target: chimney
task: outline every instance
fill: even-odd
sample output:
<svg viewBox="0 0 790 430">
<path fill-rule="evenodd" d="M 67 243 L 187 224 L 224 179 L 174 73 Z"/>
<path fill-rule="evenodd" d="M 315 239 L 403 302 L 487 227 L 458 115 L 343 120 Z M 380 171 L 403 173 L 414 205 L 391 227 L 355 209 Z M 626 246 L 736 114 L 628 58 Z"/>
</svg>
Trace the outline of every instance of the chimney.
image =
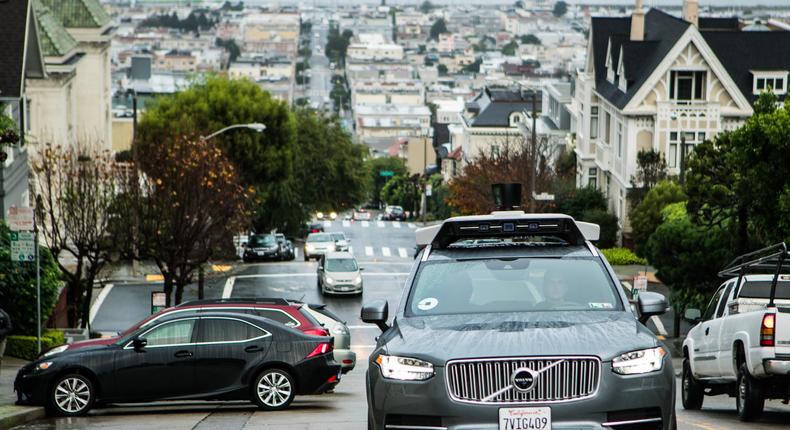
<svg viewBox="0 0 790 430">
<path fill-rule="evenodd" d="M 684 0 L 683 4 L 682 15 L 683 19 L 691 24 L 696 27 L 698 27 L 699 9 L 699 0 Z"/>
<path fill-rule="evenodd" d="M 630 41 L 644 41 L 645 21 L 645 13 L 642 6 L 643 0 L 636 0 L 635 8 L 632 14 L 631 21 L 631 30 Z"/>
</svg>

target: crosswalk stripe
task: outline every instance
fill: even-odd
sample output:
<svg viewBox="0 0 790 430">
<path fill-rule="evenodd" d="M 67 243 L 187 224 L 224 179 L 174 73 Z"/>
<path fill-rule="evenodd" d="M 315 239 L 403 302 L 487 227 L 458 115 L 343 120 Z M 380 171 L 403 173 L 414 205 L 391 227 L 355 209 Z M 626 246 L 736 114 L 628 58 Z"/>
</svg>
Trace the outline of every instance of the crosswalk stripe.
<svg viewBox="0 0 790 430">
<path fill-rule="evenodd" d="M 377 227 L 379 228 L 383 228 L 385 227 L 385 223 L 382 221 L 377 221 Z"/>
<path fill-rule="evenodd" d="M 382 247 L 382 255 L 386 257 L 390 257 L 391 255 L 391 253 L 389 247 Z"/>
<path fill-rule="evenodd" d="M 368 221 L 362 221 L 362 227 L 366 227 L 366 229 L 370 225 Z"/>
<path fill-rule="evenodd" d="M 404 248 L 398 248 L 398 252 L 400 257 L 403 258 L 408 258 L 408 254 L 406 249 Z"/>
<path fill-rule="evenodd" d="M 332 222 L 330 221 L 324 221 L 323 224 L 325 228 L 331 228 L 332 226 Z"/>
<path fill-rule="evenodd" d="M 373 247 L 367 246 L 365 248 L 365 252 L 366 256 L 372 256 L 373 254 Z"/>
<path fill-rule="evenodd" d="M 350 227 L 351 223 L 349 222 L 351 221 L 346 220 L 342 221 L 343 228 L 344 227 Z"/>
<path fill-rule="evenodd" d="M 401 228 L 401 223 L 398 221 L 394 221 L 393 223 L 393 227 L 396 228 Z"/>
<path fill-rule="evenodd" d="M 416 226 L 414 223 L 408 223 L 408 227 L 413 229 L 417 227 Z"/>
<path fill-rule="evenodd" d="M 299 257 L 299 248 L 294 248 L 294 257 L 295 259 Z"/>
</svg>

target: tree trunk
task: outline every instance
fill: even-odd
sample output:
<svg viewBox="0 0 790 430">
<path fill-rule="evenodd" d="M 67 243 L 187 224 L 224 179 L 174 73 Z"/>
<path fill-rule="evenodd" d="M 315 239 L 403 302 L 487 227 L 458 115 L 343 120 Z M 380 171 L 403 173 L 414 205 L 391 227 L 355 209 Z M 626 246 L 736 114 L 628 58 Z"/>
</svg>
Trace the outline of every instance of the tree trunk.
<svg viewBox="0 0 790 430">
<path fill-rule="evenodd" d="M 167 272 L 163 272 L 164 282 L 164 292 L 166 295 L 166 307 L 171 307 L 171 295 L 173 288 L 173 279 L 172 275 Z"/>
<path fill-rule="evenodd" d="M 67 283 L 66 302 L 68 327 L 77 327 L 79 320 L 80 309 L 81 303 L 80 299 L 82 295 L 80 291 L 82 287 L 80 278 L 72 278 Z"/>
<path fill-rule="evenodd" d="M 83 304 L 82 309 L 81 322 L 81 328 L 89 328 L 88 326 L 90 318 L 90 313 L 93 290 L 94 277 L 91 276 L 83 281 L 83 287 L 85 291 Z"/>
<path fill-rule="evenodd" d="M 679 338 L 680 336 L 681 314 L 681 311 L 675 307 L 674 311 L 673 320 L 673 337 L 675 338 Z"/>
<path fill-rule="evenodd" d="M 175 296 L 174 305 L 178 305 L 182 302 L 183 292 L 184 287 L 186 283 L 186 280 L 180 277 L 175 280 Z"/>
<path fill-rule="evenodd" d="M 204 285 L 205 279 L 204 272 L 204 268 L 202 265 L 199 269 L 198 280 L 198 299 L 203 300 L 204 298 Z"/>
</svg>

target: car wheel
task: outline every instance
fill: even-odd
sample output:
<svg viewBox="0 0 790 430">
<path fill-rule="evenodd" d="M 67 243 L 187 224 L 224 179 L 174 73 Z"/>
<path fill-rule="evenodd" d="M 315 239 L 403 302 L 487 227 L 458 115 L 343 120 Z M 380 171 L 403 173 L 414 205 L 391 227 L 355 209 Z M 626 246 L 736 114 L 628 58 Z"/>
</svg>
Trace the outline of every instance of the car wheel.
<svg viewBox="0 0 790 430">
<path fill-rule="evenodd" d="M 49 403 L 47 406 L 47 411 L 54 415 L 67 416 L 78 416 L 85 415 L 91 408 L 95 400 L 95 393 L 93 385 L 89 379 L 82 375 L 78 374 L 67 374 L 56 379 L 49 396 Z"/>
<path fill-rule="evenodd" d="M 763 413 L 765 399 L 763 395 L 760 382 L 749 374 L 747 365 L 744 361 L 739 368 L 737 382 L 736 403 L 738 416 L 741 421 L 752 421 L 757 419 Z"/>
<path fill-rule="evenodd" d="M 704 387 L 694 377 L 691 371 L 688 358 L 683 360 L 682 377 L 682 389 L 681 394 L 683 407 L 687 410 L 699 410 L 702 406 L 704 399 Z"/>
<path fill-rule="evenodd" d="M 295 385 L 293 377 L 286 371 L 279 369 L 267 369 L 260 373 L 253 386 L 253 401 L 261 410 L 281 410 L 287 408 L 293 400 L 295 395 Z"/>
<path fill-rule="evenodd" d="M 311 259 L 307 256 L 307 255 L 306 253 L 304 256 L 304 261 L 307 262 Z"/>
</svg>

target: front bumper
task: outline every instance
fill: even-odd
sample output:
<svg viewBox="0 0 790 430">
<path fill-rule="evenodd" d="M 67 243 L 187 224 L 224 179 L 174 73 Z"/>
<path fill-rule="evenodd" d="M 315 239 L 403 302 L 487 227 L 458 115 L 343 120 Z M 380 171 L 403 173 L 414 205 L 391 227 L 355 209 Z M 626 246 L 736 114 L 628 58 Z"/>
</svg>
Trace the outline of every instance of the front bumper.
<svg viewBox="0 0 790 430">
<path fill-rule="evenodd" d="M 260 253 L 256 252 L 245 252 L 243 255 L 243 261 L 261 261 L 265 260 L 278 259 L 282 257 L 279 251 L 265 251 Z"/>
<path fill-rule="evenodd" d="M 342 295 L 345 294 L 352 295 L 361 294 L 363 291 L 363 285 L 361 282 L 359 285 L 349 284 L 342 284 L 332 285 L 324 282 L 324 289 L 325 293 Z"/>
<path fill-rule="evenodd" d="M 399 422 L 409 421 L 412 425 L 420 423 L 424 425 L 441 429 L 462 430 L 480 429 L 497 430 L 499 409 L 505 407 L 532 407 L 547 406 L 551 408 L 552 429 L 631 429 L 636 428 L 669 430 L 674 417 L 675 389 L 675 378 L 670 359 L 666 358 L 662 371 L 644 375 L 619 376 L 611 371 L 611 362 L 603 362 L 600 385 L 596 395 L 587 399 L 558 403 L 541 403 L 496 405 L 459 403 L 451 400 L 445 382 L 444 367 L 435 367 L 436 375 L 424 382 L 395 381 L 382 378 L 378 365 L 371 363 L 367 375 L 368 403 L 374 430 L 395 429 Z M 660 422 L 644 422 L 644 426 L 630 427 L 613 424 L 619 422 L 660 418 Z"/>
<path fill-rule="evenodd" d="M 22 405 L 42 406 L 46 404 L 47 400 L 47 388 L 51 385 L 52 377 L 56 372 L 51 368 L 45 371 L 34 370 L 33 366 L 29 364 L 19 370 L 14 382 L 14 389 L 17 394 L 17 404 Z"/>
</svg>

